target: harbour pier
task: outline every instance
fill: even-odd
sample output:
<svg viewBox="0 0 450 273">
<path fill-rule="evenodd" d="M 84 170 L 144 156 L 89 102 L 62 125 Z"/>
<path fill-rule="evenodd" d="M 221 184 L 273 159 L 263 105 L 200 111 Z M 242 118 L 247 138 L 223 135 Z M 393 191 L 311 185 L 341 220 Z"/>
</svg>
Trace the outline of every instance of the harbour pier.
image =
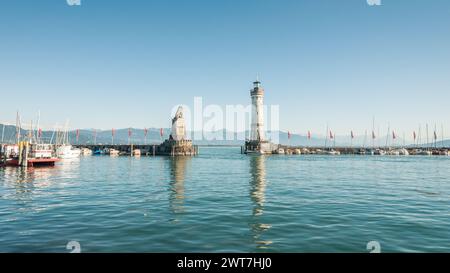
<svg viewBox="0 0 450 273">
<path fill-rule="evenodd" d="M 383 146 L 375 147 L 349 147 L 343 146 L 339 147 L 297 146 L 293 146 L 277 144 L 273 144 L 271 151 L 259 152 L 261 154 L 302 154 L 343 155 L 421 155 L 450 156 L 450 147 L 431 147 L 427 146 L 421 147 L 387 147 Z M 241 153 L 249 153 L 254 150 L 246 146 L 241 146 Z"/>
<path fill-rule="evenodd" d="M 171 143 L 171 145 L 166 141 L 161 144 L 88 144 L 72 145 L 73 147 L 81 149 L 86 148 L 94 152 L 94 154 L 102 154 L 106 151 L 110 150 L 114 150 L 118 151 L 119 155 L 127 156 L 131 156 L 135 155 L 136 151 L 139 150 L 139 154 L 145 156 L 163 156 L 161 155 L 170 156 L 187 155 L 191 156 L 198 155 L 198 145 L 186 145 L 180 141 L 176 143 Z"/>
</svg>

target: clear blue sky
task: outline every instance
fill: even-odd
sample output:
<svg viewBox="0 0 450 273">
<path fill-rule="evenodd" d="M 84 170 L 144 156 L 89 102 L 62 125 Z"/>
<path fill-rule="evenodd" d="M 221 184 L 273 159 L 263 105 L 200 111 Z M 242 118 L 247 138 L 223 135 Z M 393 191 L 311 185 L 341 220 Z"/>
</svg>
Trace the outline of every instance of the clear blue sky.
<svg viewBox="0 0 450 273">
<path fill-rule="evenodd" d="M 337 134 L 347 133 L 352 127 L 357 133 L 372 127 L 372 116 L 376 117 L 377 126 L 386 127 L 388 122 L 399 131 L 411 132 L 419 123 L 442 124 L 450 131 L 450 0 L 382 0 L 382 6 L 370 6 L 363 0 L 320 1 L 240 0 L 158 0 L 83 0 L 80 7 L 69 7 L 64 0 L 19 0 L 2 2 L 0 6 L 0 121 L 14 121 L 16 109 L 20 110 L 24 119 L 34 118 L 40 109 L 42 122 L 49 125 L 69 119 L 72 128 L 169 127 L 170 111 L 175 104 L 192 104 L 194 96 L 203 96 L 205 104 L 247 104 L 252 81 L 258 73 L 266 90 L 265 104 L 280 104 L 281 129 L 304 133 L 308 130 L 323 133 L 327 121 Z"/>
</svg>

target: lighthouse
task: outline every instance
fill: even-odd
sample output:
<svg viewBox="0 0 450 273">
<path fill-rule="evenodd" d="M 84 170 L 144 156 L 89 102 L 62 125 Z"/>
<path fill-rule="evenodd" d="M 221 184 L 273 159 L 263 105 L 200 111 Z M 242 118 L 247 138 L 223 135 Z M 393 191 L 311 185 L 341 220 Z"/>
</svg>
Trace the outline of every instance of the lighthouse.
<svg viewBox="0 0 450 273">
<path fill-rule="evenodd" d="M 265 140 L 264 127 L 264 119 L 263 104 L 264 90 L 261 86 L 261 82 L 257 79 L 253 84 L 253 89 L 250 90 L 251 99 L 252 103 L 251 126 L 250 141 L 258 141 L 260 142 Z"/>
<path fill-rule="evenodd" d="M 257 79 L 253 84 L 253 87 L 250 91 L 252 105 L 251 118 L 250 135 L 249 139 L 245 142 L 245 146 L 243 146 L 241 151 L 247 154 L 271 154 L 277 146 L 273 144 L 268 140 L 266 139 L 264 125 L 264 115 L 263 104 L 264 90 L 261 86 L 261 82 Z"/>
</svg>

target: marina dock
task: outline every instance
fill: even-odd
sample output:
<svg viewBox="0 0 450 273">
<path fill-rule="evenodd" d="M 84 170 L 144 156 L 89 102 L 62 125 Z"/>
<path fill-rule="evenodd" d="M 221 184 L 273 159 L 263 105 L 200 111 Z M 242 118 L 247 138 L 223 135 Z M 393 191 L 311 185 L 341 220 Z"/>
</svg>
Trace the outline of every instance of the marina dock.
<svg viewBox="0 0 450 273">
<path fill-rule="evenodd" d="M 450 156 L 450 147 L 408 147 L 384 147 L 357 147 L 358 146 L 352 147 L 339 146 L 334 147 L 302 146 L 293 146 L 272 144 L 273 146 L 271 151 L 259 152 L 265 154 L 285 154 L 289 155 L 291 154 L 295 155 L 306 154 L 331 155 L 421 155 Z M 245 146 L 241 146 L 241 153 L 253 153 L 259 149 L 257 148 L 250 150 Z"/>
<path fill-rule="evenodd" d="M 198 145 L 184 146 L 177 143 L 173 145 L 167 145 L 163 144 L 102 144 L 88 144 L 72 145 L 73 147 L 81 149 L 86 148 L 94 152 L 94 153 L 103 154 L 109 150 L 115 150 L 119 152 L 119 155 L 130 156 L 134 155 L 135 151 L 139 150 L 140 155 L 147 156 L 160 156 L 164 155 L 166 156 L 189 155 L 198 155 Z"/>
</svg>

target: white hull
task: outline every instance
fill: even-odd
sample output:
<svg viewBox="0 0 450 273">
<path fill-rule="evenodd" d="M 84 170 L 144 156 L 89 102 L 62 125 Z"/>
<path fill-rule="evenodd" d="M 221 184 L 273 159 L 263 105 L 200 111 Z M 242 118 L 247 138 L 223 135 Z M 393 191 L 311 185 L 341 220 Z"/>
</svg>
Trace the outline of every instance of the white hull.
<svg viewBox="0 0 450 273">
<path fill-rule="evenodd" d="M 61 159 L 69 159 L 76 158 L 80 157 L 81 153 L 81 150 L 76 148 L 74 148 L 70 145 L 64 145 L 57 148 L 56 153 L 57 157 Z"/>
</svg>

